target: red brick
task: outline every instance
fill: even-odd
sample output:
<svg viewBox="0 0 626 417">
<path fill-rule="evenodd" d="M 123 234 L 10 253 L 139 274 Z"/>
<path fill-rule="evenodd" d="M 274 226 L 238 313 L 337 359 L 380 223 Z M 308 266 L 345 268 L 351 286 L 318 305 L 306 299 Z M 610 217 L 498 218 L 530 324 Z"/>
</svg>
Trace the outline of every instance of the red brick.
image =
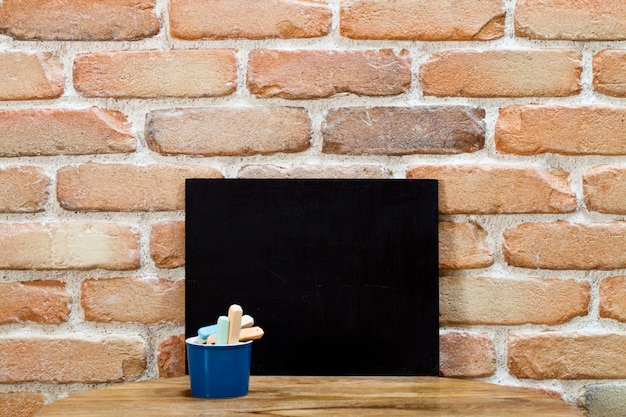
<svg viewBox="0 0 626 417">
<path fill-rule="evenodd" d="M 169 222 L 164 222 L 153 225 L 151 230 L 150 247 L 151 256 L 158 268 L 177 268 L 185 265 L 185 223 L 182 221 L 171 221 Z"/>
<path fill-rule="evenodd" d="M 600 317 L 614 319 L 622 322 L 626 322 L 626 276 L 613 276 L 605 279 L 601 281 L 599 290 L 600 298 L 599 313 Z"/>
<path fill-rule="evenodd" d="M 62 208 L 69 210 L 132 211 L 143 210 L 147 211 L 184 210 L 184 184 L 186 178 L 219 178 L 223 175 L 217 170 L 209 166 L 201 165 L 183 166 L 159 164 L 143 165 L 86 163 L 78 166 L 67 166 L 60 169 L 57 176 L 58 180 L 57 196 Z"/>
<path fill-rule="evenodd" d="M 45 398 L 43 394 L 38 392 L 33 392 L 21 391 L 19 392 L 6 392 L 0 393 L 0 415 L 10 417 L 31 417 L 45 404 Z"/>
<path fill-rule="evenodd" d="M 77 91 L 87 97 L 140 98 L 182 97 L 189 98 L 224 96 L 233 93 L 236 88 L 237 66 L 235 51 L 229 50 L 170 50 L 166 51 L 132 51 L 98 52 L 80 55 L 74 60 L 74 84 Z"/>
<path fill-rule="evenodd" d="M 329 33 L 331 21 L 331 13 L 327 3 L 314 0 L 258 0 L 254 1 L 244 0 L 207 0 L 200 2 L 193 0 L 171 0 L 169 4 L 170 32 L 173 37 L 189 40 L 200 39 L 215 39 L 238 38 L 254 39 L 277 38 L 306 38 L 323 36 Z"/>
<path fill-rule="evenodd" d="M 31 281 L 27 282 L 0 282 L 0 293 L 4 299 L 0 307 L 0 324 L 33 322 L 40 323 L 61 323 L 67 321 L 70 312 L 71 296 L 63 283 L 56 281 Z"/>
<path fill-rule="evenodd" d="M 483 97 L 558 97 L 575 95 L 581 91 L 582 54 L 575 49 L 537 49 L 535 50 L 493 50 L 483 51 L 461 50 L 448 50 L 436 54 L 423 64 L 420 69 L 419 79 L 424 95 L 443 97 L 448 96 Z"/>
<path fill-rule="evenodd" d="M 491 376 L 496 370 L 496 355 L 493 341 L 490 336 L 485 333 L 455 332 L 445 332 L 440 335 L 440 372 L 443 377 L 464 377 L 477 378 Z"/>
<path fill-rule="evenodd" d="M 619 97 L 626 97 L 626 50 L 603 50 L 594 55 L 592 62 L 593 74 L 593 87 L 599 92 L 610 96 Z"/>
<path fill-rule="evenodd" d="M 535 39 L 553 40 L 557 39 L 583 41 L 618 40 L 626 40 L 626 6 L 622 0 L 520 0 L 516 2 L 515 15 L 515 35 Z"/>
<path fill-rule="evenodd" d="M 380 39 L 434 41 L 469 40 L 488 40 L 500 38 L 504 35 L 504 25 L 505 13 L 502 0 L 494 0 L 480 1 L 464 0 L 452 2 L 445 2 L 426 0 L 343 0 L 341 4 L 341 21 L 340 25 L 341 35 L 354 39 Z"/>
<path fill-rule="evenodd" d="M 571 212 L 576 209 L 576 197 L 567 180 L 568 173 L 557 169 L 547 169 L 525 166 L 504 166 L 485 164 L 481 165 L 435 165 L 408 167 L 407 178 L 430 178 L 439 180 L 439 211 L 446 214 L 455 213 L 552 213 Z"/>
<path fill-rule="evenodd" d="M 353 178 L 392 178 L 391 171 L 382 167 L 370 165 L 347 165 L 341 166 L 333 165 L 329 166 L 317 165 L 300 165 L 291 168 L 273 165 L 246 165 L 239 171 L 237 176 L 241 178 L 344 178 L 348 179 Z"/>
<path fill-rule="evenodd" d="M 9 157 L 22 156 L 100 154 L 133 152 L 136 148 L 136 141 L 126 117 L 120 112 L 91 107 L 84 109 L 18 109 L 0 110 L 0 156 Z"/>
<path fill-rule="evenodd" d="M 487 241 L 487 232 L 479 225 L 475 222 L 462 223 L 447 221 L 439 221 L 439 267 L 443 269 L 457 269 L 480 268 L 491 266 L 494 260 L 493 252 Z"/>
<path fill-rule="evenodd" d="M 185 348 L 185 335 L 178 335 L 169 337 L 162 341 L 159 345 L 157 356 L 157 361 L 159 373 L 159 377 L 177 377 L 185 375 Z"/>
<path fill-rule="evenodd" d="M 589 210 L 605 213 L 616 214 L 626 214 L 626 167 L 619 165 L 600 165 L 589 169 L 583 176 L 583 188 L 585 199 L 585 204 Z"/>
<path fill-rule="evenodd" d="M 350 93 L 369 96 L 384 96 L 397 95 L 407 91 L 411 83 L 411 61 L 408 50 L 397 52 L 390 49 L 372 50 L 268 50 L 264 49 L 252 51 L 249 56 L 247 83 L 251 93 L 260 97 L 280 97 L 290 99 L 307 99 L 328 97 L 341 93 Z"/>
<path fill-rule="evenodd" d="M 58 57 L 48 52 L 33 53 L 17 52 L 0 52 L 0 100 L 21 100 L 54 99 L 59 97 L 63 94 L 65 81 L 63 71 L 63 65 Z"/>
<path fill-rule="evenodd" d="M 346 108 L 330 110 L 322 127 L 323 145 L 323 152 L 334 154 L 366 154 L 401 155 L 425 153 L 432 154 L 453 154 L 478 151 L 484 147 L 484 110 L 461 106 L 423 106 L 421 107 L 402 107 Z"/>
<path fill-rule="evenodd" d="M 311 135 L 311 121 L 305 109 L 292 107 L 263 107 L 233 108 L 220 107 L 216 108 L 158 110 L 150 112 L 147 117 L 146 128 L 146 141 L 153 151 L 167 155 L 176 155 L 180 154 L 204 156 L 226 156 L 299 152 L 309 148 Z"/>
<path fill-rule="evenodd" d="M 78 0 L 3 0 L 0 4 L 0 32 L 21 40 L 59 40 L 80 41 L 135 40 L 155 35 L 159 32 L 160 22 L 155 13 L 155 0 L 126 0 L 104 1 Z"/>
<path fill-rule="evenodd" d="M 30 213 L 45 211 L 45 205 L 48 199 L 48 187 L 50 183 L 50 179 L 42 168 L 31 166 L 12 166 L 14 167 L 0 168 L 0 212 L 5 213 Z"/>
<path fill-rule="evenodd" d="M 535 155 L 543 153 L 553 153 L 565 155 L 626 155 L 626 143 L 623 139 L 626 134 L 626 107 L 609 107 L 593 105 L 568 106 L 552 105 L 513 105 L 501 109 L 495 129 L 494 138 L 498 152 L 519 155 Z"/>
</svg>

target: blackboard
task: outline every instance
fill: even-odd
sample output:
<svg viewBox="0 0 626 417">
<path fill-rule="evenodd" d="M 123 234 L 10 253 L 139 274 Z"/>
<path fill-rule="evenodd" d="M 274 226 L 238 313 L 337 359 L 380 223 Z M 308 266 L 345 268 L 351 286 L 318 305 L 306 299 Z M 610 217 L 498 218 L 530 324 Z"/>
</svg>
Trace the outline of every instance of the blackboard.
<svg viewBox="0 0 626 417">
<path fill-rule="evenodd" d="M 437 181 L 413 179 L 360 180 L 356 179 L 188 179 L 186 185 L 186 336 L 194 336 L 199 327 L 214 323 L 219 315 L 225 315 L 230 305 L 237 302 L 265 331 L 265 336 L 253 344 L 252 373 L 280 375 L 438 375 L 438 298 Z"/>
</svg>

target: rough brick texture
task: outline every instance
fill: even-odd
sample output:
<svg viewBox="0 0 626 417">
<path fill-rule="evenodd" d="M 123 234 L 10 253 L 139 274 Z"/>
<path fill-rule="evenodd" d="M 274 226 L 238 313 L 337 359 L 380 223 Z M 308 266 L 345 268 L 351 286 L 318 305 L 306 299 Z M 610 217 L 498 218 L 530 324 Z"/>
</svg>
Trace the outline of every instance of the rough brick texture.
<svg viewBox="0 0 626 417">
<path fill-rule="evenodd" d="M 74 84 L 77 91 L 86 97 L 145 98 L 176 97 L 192 98 L 222 96 L 234 93 L 236 86 L 236 61 L 235 52 L 231 50 L 171 50 L 169 51 L 134 51 L 96 52 L 78 56 L 74 62 Z"/>
<path fill-rule="evenodd" d="M 7 157 L 53 155 L 66 155 L 121 153 L 133 152 L 136 148 L 136 141 L 126 117 L 122 113 L 95 107 L 83 109 L 39 109 L 5 110 L 0 111 L 0 156 Z"/>
<path fill-rule="evenodd" d="M 6 392 L 0 393 L 0 415 L 9 417 L 32 417 L 34 413 L 44 405 L 45 399 L 44 394 L 37 392 L 18 391 L 20 392 Z"/>
<path fill-rule="evenodd" d="M 559 270 L 573 269 L 588 270 L 596 269 L 607 270 L 622 268 L 626 268 L 626 222 L 619 221 L 607 223 L 572 223 L 563 221 L 540 223 L 527 223 L 505 230 L 502 251 L 507 262 L 511 265 L 526 268 L 541 268 Z"/>
<path fill-rule="evenodd" d="M 0 338 L 0 383 L 37 382 L 46 382 L 67 383 L 74 382 L 97 383 L 131 381 L 136 379 L 144 372 L 147 361 L 147 353 L 144 340 L 137 337 L 119 336 L 84 338 L 40 337 L 26 338 Z"/>
<path fill-rule="evenodd" d="M 601 384 L 585 385 L 578 400 L 579 407 L 584 410 L 586 416 L 591 417 L 623 417 L 624 413 L 624 398 L 626 398 L 626 385 L 619 383 L 611 383 L 607 384 Z"/>
<path fill-rule="evenodd" d="M 626 97 L 626 50 L 604 50 L 597 53 L 593 58 L 593 85 L 595 89 L 601 93 L 611 96 L 618 97 Z"/>
<path fill-rule="evenodd" d="M 549 213 L 570 212 L 576 210 L 576 197 L 567 180 L 568 173 L 560 170 L 521 166 L 469 165 L 425 166 L 409 167 L 406 178 L 431 178 L 439 180 L 439 212 L 444 213 Z"/>
<path fill-rule="evenodd" d="M 52 99 L 60 97 L 64 91 L 64 81 L 63 66 L 58 56 L 48 52 L 33 53 L 15 52 L 0 52 L 0 100 L 25 100 Z"/>
<path fill-rule="evenodd" d="M 147 210 L 155 211 L 174 210 L 184 210 L 184 183 L 186 178 L 218 178 L 222 176 L 220 172 L 214 168 L 202 165 L 184 166 L 153 164 L 144 166 L 127 164 L 109 164 L 87 163 L 76 166 L 67 166 L 60 169 L 58 173 L 58 184 L 57 195 L 61 206 L 67 210 L 89 210 L 122 211 Z"/>
<path fill-rule="evenodd" d="M 626 333 L 593 333 L 563 332 L 547 332 L 545 333 L 520 333 L 510 335 L 508 341 L 508 366 L 512 374 L 520 378 L 545 379 L 599 379 L 626 378 Z"/>
<path fill-rule="evenodd" d="M 61 323 L 67 321 L 70 311 L 71 296 L 63 283 L 56 281 L 30 281 L 26 282 L 0 282 L 0 292 L 3 298 L 3 302 L 0 306 L 0 324 L 33 322 L 40 323 Z"/>
<path fill-rule="evenodd" d="M 185 335 L 178 335 L 169 337 L 162 341 L 159 345 L 157 357 L 159 377 L 176 377 L 185 375 Z"/>
<path fill-rule="evenodd" d="M 590 283 L 571 280 L 528 278 L 484 278 L 440 277 L 440 321 L 444 324 L 468 324 L 511 325 L 531 323 L 556 325 L 564 323 L 577 316 L 587 315 L 590 298 Z"/>
<path fill-rule="evenodd" d="M 392 174 L 389 170 L 378 166 L 354 165 L 330 166 L 302 165 L 291 168 L 273 165 L 246 165 L 239 171 L 237 176 L 241 178 L 340 178 L 348 179 L 353 178 L 391 178 Z"/>
<path fill-rule="evenodd" d="M 148 114 L 146 125 L 146 140 L 151 150 L 167 155 L 185 154 L 202 156 L 270 154 L 278 152 L 298 152 L 308 149 L 311 135 L 311 121 L 305 109 L 293 107 L 252 107 L 248 108 L 215 108 L 156 110 Z"/>
<path fill-rule="evenodd" d="M 475 222 L 462 223 L 447 221 L 439 221 L 439 267 L 443 269 L 453 269 L 480 268 L 489 266 L 493 264 L 493 251 L 487 240 L 487 232 L 479 225 Z"/>
<path fill-rule="evenodd" d="M 84 281 L 82 285 L 81 304 L 85 312 L 85 318 L 90 321 L 109 322 L 115 321 L 122 322 L 135 322 L 147 324 L 168 323 L 183 324 L 185 307 L 184 286 L 184 280 L 173 281 L 162 279 L 138 278 L 113 278 L 96 280 L 92 279 Z"/>
<path fill-rule="evenodd" d="M 484 145 L 484 110 L 460 106 L 425 106 L 407 108 L 399 107 L 349 108 L 329 110 L 322 129 L 323 141 L 323 152 L 333 154 L 373 154 L 402 155 L 423 153 L 438 154 L 454 154 L 479 151 Z"/>
<path fill-rule="evenodd" d="M 408 51 L 404 50 L 397 52 L 391 49 L 371 50 L 271 50 L 263 49 L 250 52 L 247 76 L 247 83 L 251 93 L 260 97 L 280 97 L 290 99 L 307 99 L 329 97 L 339 93 L 350 93 L 369 96 L 385 96 L 401 94 L 410 88 L 411 81 L 411 61 Z"/>
<path fill-rule="evenodd" d="M 517 36 L 526 37 L 534 39 L 595 40 L 626 40 L 626 4 L 620 0 L 520 0 L 516 2 L 515 17 L 515 32 Z"/>
<path fill-rule="evenodd" d="M 581 89 L 582 56 L 579 51 L 572 49 L 542 49 L 540 50 L 494 50 L 484 51 L 462 50 L 447 50 L 434 55 L 420 67 L 419 81 L 425 95 L 432 96 L 497 97 L 560 97 L 578 94 Z"/>
<path fill-rule="evenodd" d="M 493 340 L 486 333 L 455 332 L 446 332 L 440 335 L 440 372 L 443 377 L 486 377 L 493 374 L 496 370 L 496 358 Z"/>
<path fill-rule="evenodd" d="M 160 23 L 154 11 L 155 0 L 127 0 L 105 1 L 77 0 L 3 0 L 0 4 L 0 32 L 21 40 L 78 40 L 85 41 L 108 40 L 134 40 L 152 36 L 158 33 L 160 28 Z"/>
<path fill-rule="evenodd" d="M 583 187 L 586 207 L 590 210 L 605 213 L 622 214 L 626 214 L 626 167 L 619 165 L 601 165 L 589 169 L 583 176 Z"/>
<path fill-rule="evenodd" d="M 0 269 L 40 269 L 49 270 L 90 269 L 99 268 L 117 270 L 137 269 L 140 265 L 139 250 L 139 233 L 134 227 L 115 223 L 96 222 L 92 223 L 78 222 L 63 222 L 61 223 L 0 223 Z"/>
<path fill-rule="evenodd" d="M 311 0 L 258 0 L 254 1 L 244 0 L 211 0 L 199 2 L 195 0 L 171 0 L 169 4 L 170 32 L 173 37 L 189 40 L 206 38 L 207 39 L 242 38 L 251 39 L 280 38 L 307 38 L 327 35 L 330 28 L 331 13 L 326 2 Z"/>
<path fill-rule="evenodd" d="M 48 187 L 50 183 L 50 178 L 41 168 L 30 166 L 13 166 L 4 169 L 0 168 L 0 213 L 30 213 L 43 211 L 48 198 Z"/>
<path fill-rule="evenodd" d="M 158 268 L 177 268 L 185 265 L 185 223 L 182 221 L 172 221 L 170 222 L 164 222 L 153 225 L 151 229 L 150 248 L 151 256 Z"/>
<path fill-rule="evenodd" d="M 470 0 L 451 2 L 443 2 L 424 0 L 344 0 L 341 4 L 341 35 L 354 39 L 382 39 L 405 40 L 438 41 L 463 40 L 490 40 L 504 36 L 504 23 L 505 15 L 502 0 L 492 0 L 477 2 Z"/>
<path fill-rule="evenodd" d="M 611 318 L 622 322 L 626 322 L 626 276 L 616 276 L 604 279 L 600 284 L 600 298 L 599 313 L 600 317 Z"/>
<path fill-rule="evenodd" d="M 503 153 L 521 155 L 535 155 L 543 153 L 554 153 L 564 155 L 626 155 L 626 143 L 623 139 L 626 134 L 626 107 L 590 106 L 526 105 L 513 105 L 501 109 L 496 125 L 494 138 L 497 150 Z"/>
</svg>

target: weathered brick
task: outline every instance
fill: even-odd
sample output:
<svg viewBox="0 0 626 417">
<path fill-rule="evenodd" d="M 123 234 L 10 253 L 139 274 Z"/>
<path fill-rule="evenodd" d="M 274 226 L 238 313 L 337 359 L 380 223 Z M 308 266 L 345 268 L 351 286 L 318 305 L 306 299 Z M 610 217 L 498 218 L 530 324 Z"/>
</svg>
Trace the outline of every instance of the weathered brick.
<svg viewBox="0 0 626 417">
<path fill-rule="evenodd" d="M 71 296 L 63 283 L 56 281 L 31 281 L 27 282 L 0 282 L 0 292 L 4 300 L 0 307 L 0 324 L 33 322 L 40 323 L 59 323 L 67 321 L 70 312 Z"/>
<path fill-rule="evenodd" d="M 441 375 L 445 377 L 471 377 L 475 378 L 486 377 L 493 374 L 496 370 L 496 358 L 494 344 L 490 336 L 484 333 L 456 332 L 445 332 L 440 335 L 440 364 L 439 366 Z"/>
<path fill-rule="evenodd" d="M 0 269 L 18 269 L 23 270 L 32 269 L 55 270 L 102 268 L 112 270 L 124 270 L 140 268 L 139 247 L 139 232 L 133 227 L 121 224 L 100 222 L 89 223 L 83 222 L 56 222 L 54 223 L 0 223 Z"/>
<path fill-rule="evenodd" d="M 90 279 L 83 281 L 81 289 L 81 305 L 85 312 L 85 319 L 89 321 L 108 322 L 116 321 L 121 322 L 135 322 L 147 324 L 166 323 L 184 324 L 184 280 L 173 281 L 164 279 L 142 278 L 112 278 L 110 279 Z"/>
<path fill-rule="evenodd" d="M 440 321 L 444 324 L 487 324 L 491 325 L 544 324 L 554 325 L 564 323 L 577 316 L 587 315 L 590 299 L 590 285 L 586 282 L 581 282 L 571 279 L 564 280 L 556 279 L 524 278 L 486 278 L 440 277 Z"/>
<path fill-rule="evenodd" d="M 45 404 L 45 398 L 42 393 L 36 392 L 18 391 L 20 392 L 6 392 L 0 393 L 0 415 L 10 417 L 31 417 Z"/>
<path fill-rule="evenodd" d="M 481 165 L 433 165 L 408 167 L 406 178 L 430 178 L 439 180 L 439 212 L 444 213 L 551 213 L 570 212 L 576 210 L 576 197 L 567 180 L 568 173 L 562 170 L 523 166 L 504 166 L 486 164 Z"/>
<path fill-rule="evenodd" d="M 460 50 L 449 50 L 437 53 L 421 66 L 419 78 L 424 95 L 431 96 L 498 97 L 558 97 L 578 94 L 581 90 L 582 55 L 579 51 L 571 49 L 538 49 L 536 50 L 490 50 L 486 51 Z"/>
<path fill-rule="evenodd" d="M 153 151 L 168 155 L 184 154 L 201 156 L 271 154 L 278 152 L 297 152 L 305 150 L 310 146 L 311 130 L 311 121 L 305 109 L 292 107 L 264 107 L 234 108 L 219 107 L 207 108 L 156 110 L 148 114 L 146 124 L 146 141 Z"/>
<path fill-rule="evenodd" d="M 0 4 L 0 32 L 19 40 L 60 40 L 81 41 L 134 40 L 153 36 L 159 32 L 160 22 L 155 13 L 155 0 L 118 0 L 114 1 L 66 0 L 3 0 Z"/>
<path fill-rule="evenodd" d="M 601 93 L 611 96 L 618 97 L 626 97 L 626 50 L 603 50 L 594 55 L 592 62 L 593 74 L 593 85 L 595 89 Z"/>
<path fill-rule="evenodd" d="M 390 49 L 372 50 L 269 50 L 263 49 L 252 51 L 249 56 L 247 79 L 248 87 L 252 94 L 262 97 L 280 97 L 290 99 L 307 99 L 328 97 L 341 93 L 350 93 L 369 96 L 385 96 L 401 94 L 409 89 L 412 77 L 410 56 L 407 50 L 395 51 Z"/>
<path fill-rule="evenodd" d="M 462 223 L 447 221 L 440 221 L 438 226 L 439 238 L 439 267 L 443 269 L 457 269 L 480 268 L 492 265 L 494 260 L 493 256 L 493 252 L 487 241 L 487 232 L 479 225 L 475 222 Z"/>
<path fill-rule="evenodd" d="M 159 373 L 159 377 L 177 377 L 185 375 L 185 335 L 178 335 L 169 337 L 162 341 L 159 345 L 157 356 L 157 361 Z"/>
<path fill-rule="evenodd" d="M 466 40 L 488 40 L 500 38 L 504 35 L 504 25 L 505 13 L 502 0 L 490 0 L 478 2 L 467 0 L 451 2 L 442 2 L 427 0 L 343 0 L 341 4 L 340 27 L 341 35 L 354 39 L 381 39 L 404 40 L 437 41 Z"/>
<path fill-rule="evenodd" d="M 614 383 L 612 384 L 603 384 L 585 385 L 581 391 L 581 395 L 578 399 L 578 406 L 585 412 L 587 417 L 623 417 L 626 406 L 625 400 L 626 396 L 626 386 L 622 383 Z"/>
<path fill-rule="evenodd" d="M 555 153 L 565 155 L 626 155 L 626 143 L 623 139 L 626 134 L 626 107 L 610 107 L 591 105 L 570 106 L 552 105 L 513 105 L 501 109 L 496 124 L 494 138 L 497 151 L 504 153 L 522 155 L 535 155 L 543 153 Z"/>
<path fill-rule="evenodd" d="M 147 353 L 144 340 L 134 336 L 109 336 L 105 337 L 92 337 L 88 339 L 76 337 L 64 338 L 56 337 L 0 338 L 0 383 L 41 382 L 69 383 L 73 382 L 97 383 L 131 381 L 137 379 L 145 371 L 147 360 Z"/>
<path fill-rule="evenodd" d="M 87 163 L 76 166 L 65 166 L 57 172 L 57 196 L 62 208 L 69 210 L 133 211 L 142 210 L 151 211 L 180 210 L 184 209 L 184 184 L 186 178 L 221 178 L 221 174 L 217 169 L 203 165 L 173 165 L 159 164 L 141 165 Z"/>
<path fill-rule="evenodd" d="M 511 373 L 518 378 L 546 379 L 603 379 L 626 378 L 626 333 L 588 333 L 566 332 L 547 332 L 543 333 L 520 333 L 510 335 L 508 339 L 508 366 Z"/>
<path fill-rule="evenodd" d="M 601 283 L 599 291 L 600 295 L 599 313 L 600 317 L 607 318 L 611 318 L 619 321 L 626 322 L 626 276 L 615 276 L 604 279 Z"/>
<path fill-rule="evenodd" d="M 306 38 L 323 36 L 329 33 L 331 21 L 331 13 L 327 3 L 314 0 L 258 0 L 254 1 L 244 0 L 207 0 L 200 2 L 193 0 L 171 0 L 169 4 L 170 32 L 173 37 L 189 40 L 198 39 L 214 39 L 237 38 L 255 39 L 276 38 Z"/>
<path fill-rule="evenodd" d="M 626 214 L 626 166 L 616 165 L 600 165 L 589 169 L 583 176 L 583 188 L 586 206 L 590 210 L 604 213 L 619 214 Z"/>
<path fill-rule="evenodd" d="M 58 57 L 48 52 L 31 53 L 19 52 L 0 52 L 0 100 L 19 100 L 52 99 L 60 97 L 64 91 L 64 84 L 63 65 Z"/>
<path fill-rule="evenodd" d="M 136 141 L 125 116 L 119 112 L 92 107 L 84 109 L 22 109 L 0 110 L 0 156 L 7 157 L 69 154 L 67 155 L 118 153 L 126 153 L 136 151 Z"/>
<path fill-rule="evenodd" d="M 301 165 L 290 168 L 273 165 L 246 165 L 240 169 L 237 176 L 241 178 L 347 178 L 388 178 L 392 177 L 391 171 L 382 167 L 371 165 L 344 165 L 340 166 L 334 165 L 329 166 L 317 165 Z"/>
<path fill-rule="evenodd" d="M 182 221 L 169 221 L 153 225 L 151 229 L 150 250 L 151 256 L 158 268 L 177 268 L 185 265 L 185 223 Z"/>
<path fill-rule="evenodd" d="M 178 97 L 193 98 L 223 96 L 233 93 L 236 88 L 237 66 L 235 51 L 231 50 L 170 50 L 168 51 L 132 51 L 98 52 L 80 55 L 74 60 L 74 84 L 77 91 L 86 97 L 143 98 Z"/>
<path fill-rule="evenodd" d="M 626 6 L 622 0 L 520 0 L 516 3 L 515 14 L 515 32 L 516 36 L 538 39 L 552 40 L 556 39 L 586 41 L 615 40 L 626 40 Z"/>
<path fill-rule="evenodd" d="M 424 153 L 433 154 L 454 154 L 477 151 L 483 148 L 485 131 L 484 122 L 485 112 L 481 109 L 462 106 L 423 106 L 419 107 L 402 107 L 346 108 L 329 110 L 322 128 L 323 144 L 323 152 L 335 154 L 377 154 L 400 155 Z"/>
<path fill-rule="evenodd" d="M 578 270 L 591 270 L 595 269 L 608 270 L 626 267 L 626 222 L 619 221 L 606 223 L 572 223 L 565 221 L 544 223 L 524 223 L 513 228 L 505 230 L 502 250 L 506 261 L 511 265 L 526 268 L 541 268 L 557 270 L 573 269 Z"/>
<path fill-rule="evenodd" d="M 31 166 L 12 166 L 14 167 L 0 168 L 0 213 L 31 213 L 44 211 L 46 203 L 48 199 L 48 187 L 50 183 L 50 179 L 42 168 Z"/>
</svg>

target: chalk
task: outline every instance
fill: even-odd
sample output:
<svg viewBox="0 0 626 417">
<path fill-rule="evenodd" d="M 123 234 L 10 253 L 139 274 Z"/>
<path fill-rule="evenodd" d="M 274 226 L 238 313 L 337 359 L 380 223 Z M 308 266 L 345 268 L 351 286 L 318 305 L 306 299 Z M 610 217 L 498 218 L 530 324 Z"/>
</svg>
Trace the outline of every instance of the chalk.
<svg viewBox="0 0 626 417">
<path fill-rule="evenodd" d="M 241 324 L 241 328 L 247 328 L 252 327 L 254 323 L 254 319 L 249 315 L 248 316 L 247 314 L 242 316 Z"/>
<path fill-rule="evenodd" d="M 215 344 L 220 345 L 224 345 L 228 343 L 228 338 L 230 323 L 228 317 L 224 316 L 219 316 L 217 323 L 217 330 L 215 334 L 216 336 Z"/>
<path fill-rule="evenodd" d="M 212 325 L 203 327 L 198 330 L 198 341 L 201 343 L 205 343 L 205 342 L 210 335 L 216 333 L 217 329 L 217 324 Z"/>
<path fill-rule="evenodd" d="M 242 318 L 243 312 L 242 307 L 236 304 L 230 306 L 228 313 L 229 324 L 228 335 L 228 344 L 237 344 L 239 341 L 239 337 L 241 329 Z"/>
<path fill-rule="evenodd" d="M 251 340 L 256 340 L 261 338 L 264 334 L 263 329 L 257 326 L 254 327 L 241 329 L 239 338 L 239 342 L 243 342 Z M 216 334 L 210 334 L 206 341 L 206 344 L 216 344 Z"/>
</svg>

